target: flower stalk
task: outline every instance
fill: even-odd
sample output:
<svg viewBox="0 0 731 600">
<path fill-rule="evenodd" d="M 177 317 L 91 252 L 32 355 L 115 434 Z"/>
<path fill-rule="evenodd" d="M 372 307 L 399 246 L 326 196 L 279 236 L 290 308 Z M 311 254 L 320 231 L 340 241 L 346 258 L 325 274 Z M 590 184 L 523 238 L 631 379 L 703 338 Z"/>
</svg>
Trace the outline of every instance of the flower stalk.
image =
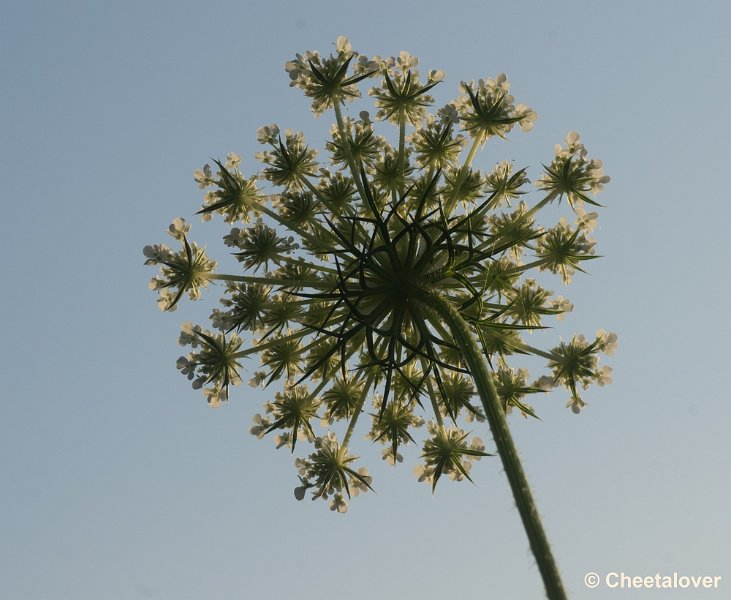
<svg viewBox="0 0 731 600">
<path fill-rule="evenodd" d="M 448 327 L 458 345 L 461 347 L 479 396 L 516 503 L 533 554 L 536 560 L 546 591 L 549 600 L 564 600 L 566 596 L 558 569 L 555 561 L 515 445 L 507 423 L 506 418 L 491 375 L 483 356 L 469 327 L 453 304 L 436 292 L 426 293 L 426 298 L 430 305 Z"/>
</svg>

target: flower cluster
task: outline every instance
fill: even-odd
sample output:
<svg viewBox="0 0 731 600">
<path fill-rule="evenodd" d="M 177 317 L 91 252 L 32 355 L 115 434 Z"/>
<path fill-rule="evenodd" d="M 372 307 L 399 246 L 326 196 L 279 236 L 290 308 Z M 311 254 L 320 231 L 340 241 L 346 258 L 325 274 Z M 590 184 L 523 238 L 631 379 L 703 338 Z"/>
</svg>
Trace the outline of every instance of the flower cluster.
<svg viewBox="0 0 731 600">
<path fill-rule="evenodd" d="M 330 433 L 314 440 L 315 452 L 304 459 L 297 459 L 295 462 L 299 472 L 301 486 L 295 489 L 295 498 L 302 500 L 307 489 L 313 488 L 313 499 L 333 497 L 331 504 L 331 511 L 346 512 L 348 505 L 344 498 L 343 493 L 349 498 L 370 489 L 371 478 L 366 468 L 361 468 L 356 471 L 351 465 L 357 458 L 349 454 L 347 448 L 339 443 L 334 433 Z"/>
<path fill-rule="evenodd" d="M 464 479 L 471 480 L 469 473 L 473 462 L 488 454 L 484 452 L 484 445 L 480 438 L 475 437 L 468 442 L 468 434 L 458 428 L 440 428 L 433 420 L 426 425 L 430 436 L 425 443 L 422 456 L 425 460 L 424 464 L 415 466 L 414 473 L 420 481 L 430 482 L 434 490 L 441 475 L 446 474 L 452 479 L 458 481 Z"/>
<path fill-rule="evenodd" d="M 587 158 L 588 152 L 583 144 L 579 142 L 580 137 L 577 132 L 571 131 L 566 137 L 564 146 L 557 144 L 555 148 L 555 156 L 550 165 L 544 167 L 544 174 L 535 182 L 538 188 L 548 191 L 559 199 L 565 196 L 572 208 L 581 207 L 584 203 L 599 206 L 588 194 L 602 191 L 605 184 L 609 182 L 610 178 L 604 174 L 601 160 Z"/>
<path fill-rule="evenodd" d="M 387 58 L 358 54 L 342 36 L 329 56 L 308 51 L 285 63 L 292 84 L 309 98 L 316 116 L 332 110 L 335 119 L 322 157 L 306 143 L 304 134 L 269 123 L 258 130 L 260 170 L 245 176 L 238 154 L 202 167 L 193 177 L 205 194 L 199 213 L 204 221 L 219 217 L 230 226 L 223 241 L 242 268 L 240 273 L 220 275 L 202 248 L 188 241 L 190 226 L 176 218 L 168 232 L 183 246 L 177 253 L 161 244 L 144 248 L 146 263 L 161 268 L 150 286 L 159 291 L 161 309 L 173 311 L 184 294 L 195 300 L 211 282 L 222 284 L 220 303 L 210 316 L 212 331 L 186 323 L 179 341 L 192 351 L 178 360 L 178 368 L 214 407 L 229 398 L 229 388 L 240 383 L 246 368 L 251 386 L 282 385 L 254 418 L 250 431 L 259 438 L 272 434 L 276 446 L 296 453 L 309 446 L 306 456 L 296 460 L 300 481 L 294 496 L 330 499 L 333 511 L 345 512 L 349 498 L 372 487 L 369 473 L 355 465 L 354 432 L 362 425 L 369 441 L 381 445 L 383 459 L 393 466 L 403 462 L 408 444 L 422 447 L 417 477 L 434 488 L 442 477 L 471 480 L 470 465 L 487 454 L 484 444 L 467 430 L 495 417 L 474 374 L 480 365 L 488 364 L 501 416 L 512 411 L 535 418 L 537 410 L 525 400 L 561 386 L 571 393 L 570 408 L 577 413 L 585 404 L 577 390 L 610 382 L 611 368 L 599 365 L 599 354 L 612 354 L 617 336 L 600 331 L 591 344 L 580 334 L 548 351 L 530 345 L 526 334 L 545 326 L 546 318 L 561 319 L 574 308 L 570 300 L 542 286 L 538 272 L 558 275 L 564 285 L 596 255 L 592 234 L 598 214 L 584 209 L 608 180 L 598 160 L 589 159 L 577 133 L 570 133 L 535 186 L 542 197 L 531 200 L 527 170 L 505 161 L 478 168 L 477 151 L 488 141 L 533 128 L 536 112 L 514 101 L 506 75 L 461 84 L 458 97 L 434 111 L 435 88 L 446 79 L 442 70 L 417 71 L 418 60 L 406 52 Z M 551 226 L 539 222 L 539 209 L 565 196 L 575 216 L 572 224 L 564 217 Z M 360 83 L 368 79 L 376 113 L 345 114 L 346 103 L 361 97 Z M 532 380 L 528 370 L 512 363 L 523 354 L 545 358 L 550 374 Z M 376 120 L 396 125 L 394 136 L 376 134 Z"/>
<path fill-rule="evenodd" d="M 241 381 L 239 371 L 241 367 L 236 354 L 242 344 L 242 340 L 235 334 L 226 336 L 222 333 L 216 334 L 204 330 L 199 326 L 193 326 L 190 322 L 183 325 L 179 341 L 181 345 L 199 349 L 179 358 L 177 362 L 177 368 L 192 381 L 194 389 L 204 388 L 204 394 L 212 407 L 218 407 L 220 402 L 228 399 L 228 390 L 230 385 L 238 385 Z"/>
<path fill-rule="evenodd" d="M 551 360 L 548 365 L 553 371 L 553 385 L 563 385 L 571 391 L 571 397 L 566 405 L 577 415 L 586 404 L 581 398 L 577 391 L 577 385 L 581 385 L 585 390 L 595 381 L 600 387 L 612 382 L 611 376 L 612 368 L 608 366 L 598 367 L 598 353 L 609 355 L 613 354 L 617 344 L 617 335 L 600 329 L 597 332 L 595 341 L 589 344 L 582 334 L 574 336 L 568 344 L 563 342 L 551 351 Z"/>
<path fill-rule="evenodd" d="M 183 294 L 187 292 L 190 299 L 195 300 L 200 298 L 202 289 L 208 285 L 210 275 L 214 272 L 217 263 L 206 256 L 205 249 L 188 242 L 186 235 L 190 228 L 182 218 L 176 218 L 169 227 L 168 233 L 182 244 L 182 250 L 175 252 L 163 244 L 146 246 L 143 250 L 146 259 L 145 264 L 149 266 L 160 265 L 160 275 L 151 279 L 149 287 L 159 292 L 158 303 L 162 311 L 173 311 Z"/>
<path fill-rule="evenodd" d="M 465 93 L 455 103 L 463 126 L 473 139 L 477 139 L 484 143 L 490 136 L 498 136 L 504 138 L 517 123 L 523 131 L 530 131 L 538 117 L 533 110 L 523 104 L 514 105 L 514 97 L 509 94 L 510 85 L 505 74 L 501 73 L 494 78 L 482 79 L 477 82 L 462 82 L 462 87 Z"/>
</svg>

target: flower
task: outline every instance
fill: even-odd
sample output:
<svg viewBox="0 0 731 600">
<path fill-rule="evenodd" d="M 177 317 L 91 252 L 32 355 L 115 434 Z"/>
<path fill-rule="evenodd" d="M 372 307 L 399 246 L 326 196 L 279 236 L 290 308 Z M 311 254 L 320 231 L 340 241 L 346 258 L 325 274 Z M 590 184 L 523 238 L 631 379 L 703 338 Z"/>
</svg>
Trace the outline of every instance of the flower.
<svg viewBox="0 0 731 600">
<path fill-rule="evenodd" d="M 484 446 L 479 438 L 474 438 L 467 443 L 468 434 L 458 428 L 442 429 L 433 421 L 427 424 L 432 437 L 425 442 L 423 449 L 422 457 L 425 461 L 422 469 L 414 471 L 420 481 L 431 482 L 433 491 L 442 475 L 446 474 L 455 481 L 464 478 L 470 481 L 469 471 L 471 467 L 471 462 L 490 455 L 484 452 Z"/>
<path fill-rule="evenodd" d="M 548 230 L 538 241 L 536 255 L 542 259 L 541 270 L 549 270 L 554 273 L 559 273 L 565 284 L 570 283 L 573 275 L 578 271 L 584 271 L 579 265 L 584 261 L 596 258 L 594 246 L 596 242 L 587 236 L 585 230 L 580 227 L 572 230 L 565 218 L 562 218 L 556 226 Z"/>
<path fill-rule="evenodd" d="M 386 61 L 382 71 L 383 79 L 380 86 L 371 88 L 368 94 L 375 98 L 375 103 L 377 108 L 376 119 L 385 120 L 398 124 L 402 121 L 415 125 L 424 117 L 426 107 L 430 106 L 434 100 L 432 96 L 427 93 L 443 79 L 444 75 L 442 71 L 431 71 L 426 83 L 422 84 L 419 80 L 419 74 L 415 67 L 418 63 L 418 59 L 407 52 L 401 52 L 398 58 L 392 57 Z"/>
<path fill-rule="evenodd" d="M 288 190 L 299 190 L 303 188 L 305 179 L 317 175 L 316 151 L 309 148 L 305 143 L 303 132 L 295 133 L 288 129 L 285 132 L 285 138 L 283 142 L 279 136 L 276 141 L 271 142 L 272 150 L 258 153 L 256 155 L 256 159 L 268 166 L 263 170 L 263 178 L 278 186 L 283 186 Z"/>
<path fill-rule="evenodd" d="M 574 305 L 570 301 L 566 299 L 559 295 L 555 299 L 551 301 L 551 308 L 558 313 L 557 316 L 557 320 L 563 320 L 565 316 L 565 313 L 573 311 Z"/>
<path fill-rule="evenodd" d="M 577 395 L 570 398 L 565 407 L 570 407 L 574 414 L 579 414 L 582 408 L 586 406 L 586 402 L 585 402 Z"/>
<path fill-rule="evenodd" d="M 356 84 L 376 72 L 376 68 L 368 60 L 355 62 L 360 67 L 359 72 L 349 75 L 348 71 L 354 57 L 358 56 L 352 49 L 351 45 L 345 36 L 340 36 L 335 43 L 337 54 L 323 59 L 317 51 L 307 52 L 303 55 L 297 54 L 295 58 L 285 63 L 285 69 L 288 73 L 291 81 L 290 86 L 302 89 L 307 97 L 313 98 L 312 109 L 315 115 L 320 115 L 326 110 L 342 102 L 357 99 L 361 95 Z"/>
<path fill-rule="evenodd" d="M 157 244 L 144 247 L 145 263 L 160 270 L 150 283 L 163 310 L 174 310 L 184 295 L 196 300 L 207 287 L 220 290 L 220 304 L 210 312 L 211 329 L 184 323 L 179 340 L 189 351 L 175 365 L 212 408 L 221 406 L 249 368 L 248 384 L 270 394 L 248 430 L 259 439 L 271 435 L 276 446 L 293 452 L 299 479 L 294 498 L 327 499 L 333 512 L 344 513 L 353 497 L 372 488 L 372 476 L 353 453 L 362 437 L 381 446 L 381 458 L 397 468 L 408 456 L 404 448 L 413 443 L 421 448 L 421 462 L 414 473 L 434 489 L 440 479 L 470 480 L 472 463 L 487 454 L 481 440 L 466 429 L 511 413 L 537 417 L 529 396 L 560 387 L 570 390 L 569 408 L 576 413 L 586 406 L 578 391 L 611 382 L 612 368 L 599 364 L 601 354 L 612 355 L 618 336 L 599 330 L 593 343 L 580 334 L 545 351 L 526 342 L 533 330 L 545 328 L 545 317 L 564 318 L 574 304 L 545 287 L 540 273 L 557 275 L 566 284 L 596 256 L 593 238 L 597 214 L 583 209 L 608 181 L 599 160 L 589 158 L 577 132 L 570 132 L 535 185 L 541 197 L 533 201 L 527 169 L 508 161 L 478 165 L 478 151 L 489 138 L 503 139 L 517 126 L 529 132 L 537 113 L 513 98 L 506 74 L 460 84 L 460 96 L 435 111 L 433 89 L 447 78 L 440 69 L 420 69 L 418 58 L 405 51 L 386 58 L 358 54 L 346 36 L 339 36 L 327 57 L 314 50 L 298 54 L 285 64 L 291 86 L 305 93 L 316 116 L 332 110 L 334 118 L 321 160 L 302 133 L 270 124 L 257 129 L 259 169 L 247 175 L 238 154 L 232 153 L 195 171 L 194 180 L 205 196 L 198 214 L 206 221 L 220 216 L 228 227 L 222 238 L 238 269 L 234 274 L 219 274 L 204 248 L 189 240 L 191 226 L 179 217 L 167 228 L 180 250 Z M 576 215 L 572 225 L 564 216 L 553 226 L 543 225 L 536 215 L 543 207 L 565 197 Z M 515 355 L 531 355 L 548 360 L 548 374 L 532 379 L 526 369 L 512 366 Z M 368 79 L 375 113 L 359 108 L 347 115 L 348 103 L 360 97 Z M 391 136 L 379 120 L 395 126 Z M 475 376 L 487 363 L 486 377 Z"/>
<path fill-rule="evenodd" d="M 607 354 L 613 351 L 616 340 L 616 334 L 607 334 L 602 330 L 598 330 L 595 342 L 589 343 L 583 335 L 575 335 L 569 343 L 562 343 L 551 350 L 552 358 L 548 365 L 553 369 L 554 377 L 554 385 L 559 384 L 563 385 L 572 392 L 572 401 L 566 406 L 571 406 L 573 412 L 578 413 L 581 408 L 587 404 L 580 399 L 577 390 L 578 385 L 587 388 L 593 381 L 602 386 L 612 381 L 610 376 L 612 369 L 608 367 L 599 368 L 598 364 L 600 352 Z"/>
<path fill-rule="evenodd" d="M 261 144 L 266 144 L 275 145 L 279 137 L 280 132 L 279 127 L 275 124 L 270 124 L 272 125 L 260 127 L 257 131 L 257 141 Z"/>
<path fill-rule="evenodd" d="M 270 425 L 270 421 L 257 413 L 253 418 L 253 424 L 249 431 L 253 435 L 259 439 L 263 438 L 266 432 Z"/>
<path fill-rule="evenodd" d="M 298 467 L 300 478 L 311 482 L 308 486 L 313 488 L 313 499 L 333 496 L 342 498 L 343 491 L 349 498 L 355 490 L 371 489 L 369 476 L 364 472 L 356 471 L 350 465 L 358 458 L 350 455 L 346 446 L 340 445 L 334 433 L 330 432 L 327 436 L 315 439 L 314 443 L 316 451 L 306 459 L 298 459 L 294 462 Z M 337 500 L 337 505 L 342 509 L 342 502 Z M 340 513 L 345 511 L 338 509 Z"/>
<path fill-rule="evenodd" d="M 465 130 L 476 140 L 483 144 L 489 137 L 496 136 L 503 138 L 511 131 L 515 124 L 519 124 L 524 131 L 530 131 L 537 117 L 534 111 L 523 104 L 514 107 L 514 97 L 508 93 L 510 86 L 506 74 L 502 73 L 493 78 L 483 79 L 476 82 L 462 82 L 462 88 L 466 95 L 461 97 L 458 104 L 458 111 Z"/>
<path fill-rule="evenodd" d="M 189 345 L 198 350 L 178 359 L 177 366 L 190 380 L 197 376 L 193 383 L 193 388 L 200 388 L 204 385 L 210 386 L 202 389 L 210 405 L 216 407 L 223 401 L 228 400 L 228 389 L 230 385 L 237 385 L 241 383 L 239 372 L 241 366 L 238 359 L 237 353 L 243 341 L 235 334 L 226 335 L 222 333 L 214 334 L 199 327 L 192 327 L 187 323 L 181 332 L 180 341 L 182 345 Z"/>
<path fill-rule="evenodd" d="M 203 248 L 198 247 L 195 243 L 189 243 L 186 236 L 190 228 L 181 217 L 174 220 L 167 230 L 170 235 L 181 242 L 182 248 L 179 252 L 175 253 L 164 245 L 145 246 L 143 253 L 147 259 L 145 265 L 160 265 L 160 275 L 150 280 L 150 288 L 159 291 L 160 296 L 159 303 L 162 311 L 173 311 L 182 295 L 187 292 L 191 300 L 200 299 L 201 289 L 208 285 L 210 277 L 216 267 L 216 262 L 208 259 Z"/>
<path fill-rule="evenodd" d="M 597 343 L 597 349 L 609 356 L 613 355 L 618 344 L 617 342 L 618 336 L 614 333 L 607 333 L 602 328 L 596 331 Z"/>
<path fill-rule="evenodd" d="M 587 151 L 583 144 L 579 142 L 580 137 L 577 132 L 573 131 L 568 133 L 565 139 L 565 146 L 556 145 L 554 158 L 550 165 L 544 165 L 544 174 L 536 183 L 537 187 L 551 192 L 552 196 L 560 199 L 565 195 L 571 207 L 575 210 L 581 207 L 584 202 L 596 206 L 601 206 L 586 194 L 590 192 L 594 194 L 602 190 L 605 184 L 611 179 L 603 173 L 602 162 L 594 159 L 587 159 Z"/>
</svg>

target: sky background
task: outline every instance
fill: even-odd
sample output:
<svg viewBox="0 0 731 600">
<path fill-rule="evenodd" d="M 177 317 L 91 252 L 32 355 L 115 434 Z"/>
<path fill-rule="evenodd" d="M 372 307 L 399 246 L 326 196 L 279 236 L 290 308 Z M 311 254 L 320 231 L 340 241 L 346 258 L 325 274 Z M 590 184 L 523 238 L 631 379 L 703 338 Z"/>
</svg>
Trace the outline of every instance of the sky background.
<svg viewBox="0 0 731 600">
<path fill-rule="evenodd" d="M 565 408 L 567 394 L 560 390 L 534 403 L 543 420 L 509 420 L 571 598 L 731 598 L 729 399 L 728 241 L 731 114 L 729 4 L 725 2 L 361 2 L 256 3 L 230 2 L 12 2 L 0 1 L 0 199 L 0 247 L 4 260 L 0 316 L 0 597 L 23 600 L 296 598 L 302 600 L 393 598 L 541 598 L 543 587 L 498 459 L 484 459 L 473 469 L 475 485 L 445 481 L 434 495 L 410 473 L 419 455 L 413 446 L 401 468 L 388 468 L 360 437 L 356 449 L 375 478 L 376 492 L 355 499 L 346 515 L 331 514 L 324 502 L 295 502 L 296 473 L 290 454 L 248 434 L 252 417 L 276 391 L 238 387 L 225 407 L 213 411 L 175 370 L 179 325 L 206 318 L 212 303 L 184 304 L 173 314 L 161 314 L 146 283 L 155 272 L 143 266 L 142 246 L 167 241 L 164 229 L 176 215 L 193 222 L 192 237 L 222 258 L 221 225 L 204 226 L 192 217 L 201 200 L 191 173 L 211 158 L 239 151 L 244 171 L 255 169 L 256 128 L 271 123 L 302 130 L 318 147 L 332 117 L 313 118 L 300 91 L 289 88 L 283 62 L 309 48 L 328 53 L 338 35 L 348 35 L 356 51 L 387 56 L 406 50 L 419 57 L 422 69 L 443 68 L 447 80 L 434 91 L 439 106 L 455 97 L 459 81 L 508 73 L 515 97 L 538 112 L 535 130 L 486 147 L 474 163 L 485 170 L 504 158 L 529 166 L 533 179 L 569 130 L 578 130 L 593 157 L 601 158 L 612 181 L 598 199 L 604 206 L 595 236 L 603 258 L 566 290 L 557 280 L 554 289 L 572 300 L 577 308 L 553 329 L 553 341 L 602 328 L 619 334 L 612 386 L 587 390 L 588 407 L 578 417 Z M 582 578 L 588 573 L 722 575 L 720 589 L 691 592 L 586 589 Z"/>
</svg>

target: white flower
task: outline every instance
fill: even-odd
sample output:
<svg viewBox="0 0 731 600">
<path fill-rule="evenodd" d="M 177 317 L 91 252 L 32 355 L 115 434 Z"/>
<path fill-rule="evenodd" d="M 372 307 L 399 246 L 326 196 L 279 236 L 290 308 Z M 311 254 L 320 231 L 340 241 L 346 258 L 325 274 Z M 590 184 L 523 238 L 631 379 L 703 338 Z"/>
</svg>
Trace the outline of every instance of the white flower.
<svg viewBox="0 0 731 600">
<path fill-rule="evenodd" d="M 155 244 L 156 245 L 148 245 L 143 248 L 143 254 L 148 260 L 145 261 L 145 265 L 154 265 L 169 258 L 171 254 L 171 252 L 169 248 L 163 244 L 159 245 Z"/>
<path fill-rule="evenodd" d="M 459 122 L 459 114 L 456 107 L 452 104 L 447 104 L 436 112 L 445 122 L 455 124 Z"/>
<path fill-rule="evenodd" d="M 179 345 L 184 346 L 190 345 L 192 348 L 196 348 L 199 343 L 199 339 L 197 333 L 201 331 L 201 325 L 194 325 L 190 322 L 185 322 L 181 327 L 181 332 L 178 341 Z"/>
<path fill-rule="evenodd" d="M 596 228 L 598 217 L 598 212 L 592 212 L 588 213 L 580 206 L 576 206 L 575 211 L 577 216 L 576 223 L 579 228 L 587 232 L 591 232 Z M 592 192 L 600 191 L 592 186 Z"/>
<path fill-rule="evenodd" d="M 339 36 L 336 41 L 336 50 L 340 53 L 349 53 L 352 51 L 352 47 L 347 37 L 343 36 Z"/>
<path fill-rule="evenodd" d="M 419 61 L 417 57 L 410 55 L 410 53 L 406 51 L 401 51 L 399 55 L 398 62 L 399 65 L 404 71 L 410 69 L 417 66 Z"/>
<path fill-rule="evenodd" d="M 218 389 L 216 388 L 205 388 L 203 391 L 204 396 L 205 396 L 208 403 L 211 408 L 218 408 L 222 402 L 227 400 L 227 392 L 225 388 Z"/>
<path fill-rule="evenodd" d="M 413 468 L 413 473 L 417 478 L 419 482 L 424 482 L 431 483 L 433 476 L 433 472 L 427 468 L 423 465 L 420 464 Z"/>
<path fill-rule="evenodd" d="M 257 131 L 257 141 L 262 144 L 272 144 L 272 145 L 276 143 L 280 132 L 279 127 L 275 124 L 271 124 L 269 125 L 260 127 Z"/>
<path fill-rule="evenodd" d="M 447 472 L 449 477 L 453 481 L 463 481 L 465 476 L 461 471 L 456 468 L 453 468 Z M 470 462 L 463 461 L 461 464 L 465 471 L 469 474 L 472 466 Z"/>
<path fill-rule="evenodd" d="M 596 193 L 603 190 L 605 184 L 610 181 L 610 177 L 604 174 L 601 161 L 597 159 L 594 159 L 589 162 L 590 169 L 590 173 L 593 178 L 591 186 L 591 192 Z"/>
<path fill-rule="evenodd" d="M 603 386 L 607 384 L 611 384 L 612 382 L 611 374 L 613 370 L 610 366 L 604 366 L 601 371 L 597 375 L 597 383 L 599 386 Z"/>
<path fill-rule="evenodd" d="M 576 396 L 577 397 L 573 397 L 567 402 L 566 407 L 570 407 L 574 414 L 579 414 L 581 410 L 587 404 L 580 397 Z"/>
<path fill-rule="evenodd" d="M 608 333 L 602 329 L 596 331 L 597 340 L 598 338 L 597 348 L 605 354 L 609 356 L 612 356 L 618 345 L 618 336 L 614 333 Z"/>
<path fill-rule="evenodd" d="M 192 380 L 195 375 L 195 363 L 190 360 L 191 356 L 190 354 L 188 357 L 183 356 L 179 357 L 176 363 L 176 368 L 182 372 L 180 373 L 187 376 L 188 380 Z"/>
<path fill-rule="evenodd" d="M 336 511 L 340 513 L 345 513 L 348 509 L 348 504 L 340 493 L 336 493 L 333 497 L 330 507 L 330 511 Z"/>
<path fill-rule="evenodd" d="M 188 223 L 187 225 L 184 219 L 179 217 L 173 220 L 173 222 L 169 225 L 168 230 L 169 235 L 173 237 L 178 240 L 182 240 L 185 234 L 187 234 L 190 230 L 191 227 Z"/>
<path fill-rule="evenodd" d="M 551 390 L 556 384 L 554 377 L 544 375 L 537 379 L 531 386 L 542 390 L 547 391 Z"/>
<path fill-rule="evenodd" d="M 248 382 L 251 387 L 260 387 L 266 378 L 266 373 L 262 371 L 257 371 L 254 375 Z"/>
<path fill-rule="evenodd" d="M 353 477 L 349 478 L 349 485 L 351 492 L 351 496 L 355 497 L 362 492 L 364 493 L 368 491 L 368 487 L 372 482 L 372 477 L 370 476 L 367 468 L 363 467 L 358 469 L 358 474 L 364 479 L 362 481 Z"/>
<path fill-rule="evenodd" d="M 254 415 L 253 420 L 254 425 L 249 429 L 249 433 L 257 437 L 257 439 L 262 439 L 266 433 L 266 431 L 271 423 L 258 413 Z"/>
<path fill-rule="evenodd" d="M 440 82 L 444 80 L 445 76 L 445 72 L 442 70 L 430 70 L 427 75 L 429 82 Z"/>
<path fill-rule="evenodd" d="M 173 304 L 176 294 L 169 288 L 163 288 L 159 290 L 159 295 L 157 300 L 158 306 L 161 311 L 173 312 L 177 309 L 177 305 Z"/>
<path fill-rule="evenodd" d="M 241 157 L 237 154 L 233 152 L 227 153 L 227 161 L 225 165 L 227 169 L 234 169 L 238 167 L 241 161 Z"/>
<path fill-rule="evenodd" d="M 516 106 L 516 115 L 522 117 L 522 119 L 519 123 L 521 130 L 526 132 L 532 130 L 533 127 L 537 119 L 537 113 L 530 108 L 525 105 L 521 103 Z"/>
<path fill-rule="evenodd" d="M 394 465 L 398 462 L 403 462 L 403 457 L 398 451 L 394 459 L 393 451 L 392 447 L 388 447 L 382 451 L 382 459 L 386 461 L 390 465 Z"/>
<path fill-rule="evenodd" d="M 213 184 L 211 169 L 210 165 L 206 164 L 202 170 L 196 170 L 194 173 L 194 179 L 198 184 L 199 189 L 203 189 Z"/>
<path fill-rule="evenodd" d="M 564 320 L 565 313 L 573 311 L 574 305 L 570 301 L 562 296 L 557 296 L 551 303 L 551 309 L 561 311 L 557 316 L 557 320 Z"/>
<path fill-rule="evenodd" d="M 291 435 L 289 432 L 285 432 L 280 435 L 276 435 L 274 439 L 276 449 L 279 449 L 283 447 L 287 447 L 291 446 Z M 302 438 L 301 432 L 298 433 L 298 439 Z"/>
</svg>

